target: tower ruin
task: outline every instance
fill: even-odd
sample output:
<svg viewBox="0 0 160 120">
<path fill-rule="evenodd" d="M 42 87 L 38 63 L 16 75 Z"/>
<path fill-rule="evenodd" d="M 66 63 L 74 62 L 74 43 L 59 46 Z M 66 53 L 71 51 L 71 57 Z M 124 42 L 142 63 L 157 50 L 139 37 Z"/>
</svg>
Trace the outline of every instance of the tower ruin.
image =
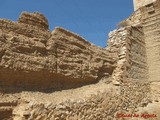
<svg viewBox="0 0 160 120">
<path fill-rule="evenodd" d="M 156 1 L 157 0 L 133 0 L 134 6 L 134 11 L 135 11 L 141 7 L 145 6 L 146 5 L 150 4 Z"/>
</svg>

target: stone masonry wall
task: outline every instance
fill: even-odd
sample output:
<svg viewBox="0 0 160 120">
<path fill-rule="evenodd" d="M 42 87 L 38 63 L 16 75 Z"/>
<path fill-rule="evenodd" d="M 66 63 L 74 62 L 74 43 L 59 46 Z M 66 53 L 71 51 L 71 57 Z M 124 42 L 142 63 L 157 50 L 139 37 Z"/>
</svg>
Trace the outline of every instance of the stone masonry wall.
<svg viewBox="0 0 160 120">
<path fill-rule="evenodd" d="M 147 93 L 151 90 L 148 83 L 140 82 L 141 81 L 136 82 L 130 81 L 129 83 L 123 84 L 123 85 L 113 89 L 112 88 L 108 88 L 105 90 L 100 92 L 96 92 L 89 97 L 87 98 L 83 98 L 78 100 L 70 99 L 64 102 L 58 104 L 50 103 L 40 103 L 38 104 L 33 101 L 28 101 L 28 103 L 23 103 L 16 108 L 14 109 L 13 114 L 14 115 L 13 120 L 21 119 L 40 120 L 46 120 L 44 119 L 53 120 L 113 120 L 122 119 L 117 116 L 121 116 L 118 114 L 130 114 L 132 115 L 136 113 L 138 107 L 142 107 L 146 106 L 149 102 L 150 100 Z M 129 117 L 130 120 L 133 117 Z"/>
<path fill-rule="evenodd" d="M 137 25 L 138 26 L 130 26 L 122 28 L 119 29 L 114 31 L 109 34 L 108 47 L 107 49 L 112 49 L 114 48 L 118 54 L 119 58 L 117 65 L 114 71 L 112 76 L 114 80 L 119 81 L 123 81 L 125 77 L 126 78 L 141 79 L 145 79 L 147 78 L 148 68 L 147 70 L 146 54 L 146 50 L 145 46 L 143 30 L 141 26 Z M 119 84 L 117 83 L 116 83 L 114 84 Z"/>
<path fill-rule="evenodd" d="M 114 80 L 114 84 L 119 84 L 123 79 L 128 77 L 126 70 L 129 64 L 129 52 L 128 48 L 129 50 L 128 46 L 129 48 L 128 41 L 127 37 L 130 35 L 128 31 L 128 30 L 127 26 L 126 28 L 121 28 L 117 30 L 113 30 L 115 31 L 109 33 L 109 36 L 108 45 L 106 49 L 111 49 L 112 52 L 114 49 L 115 54 L 116 52 L 118 57 L 119 58 L 117 62 L 116 68 L 115 68 L 113 73 L 112 76 Z"/>
</svg>

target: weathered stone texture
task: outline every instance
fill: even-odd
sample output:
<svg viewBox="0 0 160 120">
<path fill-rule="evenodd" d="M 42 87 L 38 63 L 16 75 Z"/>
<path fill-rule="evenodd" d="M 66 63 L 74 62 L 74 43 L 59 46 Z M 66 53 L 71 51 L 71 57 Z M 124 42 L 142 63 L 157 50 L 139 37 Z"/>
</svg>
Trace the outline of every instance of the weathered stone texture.
<svg viewBox="0 0 160 120">
<path fill-rule="evenodd" d="M 152 3 L 156 1 L 157 0 L 133 0 L 134 2 L 134 10 L 136 10 L 142 7 Z"/>
<path fill-rule="evenodd" d="M 116 114 L 120 113 L 131 114 L 149 111 L 150 108 L 160 111 L 158 107 L 159 103 L 159 85 L 156 81 L 160 81 L 160 34 L 160 4 L 159 0 L 155 2 L 150 0 L 142 1 L 135 0 L 135 12 L 127 19 L 121 22 L 118 30 L 110 32 L 107 48 L 101 48 L 94 45 L 78 35 L 69 31 L 59 27 L 51 32 L 48 29 L 49 27 L 47 19 L 40 13 L 22 13 L 17 23 L 9 20 L 0 19 L 0 97 L 0 119 L 8 118 L 16 119 L 44 120 L 46 119 L 61 120 L 114 120 L 119 119 Z M 58 102 L 56 100 L 49 102 L 48 98 L 52 99 L 55 97 L 52 93 L 54 90 L 62 90 L 72 88 L 72 94 L 66 94 L 66 91 L 62 91 L 61 95 L 70 96 L 62 99 L 63 102 Z M 99 89 L 94 89 L 92 95 L 87 97 L 83 94 L 78 94 L 78 98 L 82 97 L 82 99 L 77 100 L 76 96 L 77 90 L 83 90 L 83 93 L 90 93 L 89 88 L 91 90 L 93 86 Z M 20 91 L 26 91 L 28 90 L 35 91 L 38 93 L 32 95 L 38 95 L 38 97 L 31 97 L 29 92 L 24 93 Z M 58 95 L 61 92 L 57 91 L 54 95 L 57 95 L 58 101 L 62 96 Z M 39 100 L 43 95 L 47 97 L 47 101 Z M 155 81 L 151 85 L 152 88 L 150 92 L 150 83 L 148 81 L 147 83 L 148 77 L 150 81 Z M 88 84 L 92 84 L 98 82 L 98 83 L 91 86 L 79 87 Z M 157 119 L 160 118 L 158 111 L 157 114 Z M 10 94 L 11 90 L 16 96 Z M 148 97 L 150 96 L 154 97 L 151 99 Z M 27 97 L 28 101 L 24 98 Z M 105 90 L 101 87 L 105 87 Z M 81 88 L 73 89 L 77 87 Z M 43 91 L 40 93 L 37 91 Z M 154 95 L 148 95 L 152 93 Z"/>
<path fill-rule="evenodd" d="M 116 56 L 103 48 L 97 47 L 84 39 L 78 35 L 61 28 L 57 28 L 51 33 L 48 29 L 48 23 L 45 17 L 38 13 L 23 13 L 20 17 L 18 22 L 14 22 L 7 20 L 0 19 L 0 43 L 1 47 L 0 52 L 0 78 L 1 86 L 16 87 L 22 87 L 26 89 L 39 88 L 43 89 L 48 88 L 53 88 L 57 89 L 66 88 L 70 88 L 97 82 L 99 79 L 105 76 L 110 76 L 112 73 L 116 63 Z"/>
<path fill-rule="evenodd" d="M 147 59 L 146 53 L 146 49 L 145 44 L 144 35 L 143 31 L 142 26 L 134 26 L 136 27 L 132 27 L 130 33 L 131 34 L 129 38 L 130 38 L 131 43 L 130 44 L 131 48 L 130 49 L 130 54 L 131 56 L 130 61 L 131 67 L 128 68 L 129 77 L 133 78 L 134 79 L 147 79 L 148 77 L 148 69 L 147 62 L 146 57 Z"/>
<path fill-rule="evenodd" d="M 41 41 L 46 42 L 46 40 L 50 37 L 50 33 L 49 30 L 45 30 L 41 29 L 40 28 L 36 26 L 32 26 L 27 24 L 23 24 L 15 22 L 13 22 L 9 20 L 0 19 L 0 28 L 5 34 L 5 32 L 7 33 L 11 33 L 11 34 L 13 33 L 15 35 L 23 35 L 30 38 L 39 38 Z"/>
<path fill-rule="evenodd" d="M 17 21 L 20 23 L 22 23 L 30 25 L 39 27 L 39 28 L 48 30 L 49 28 L 48 20 L 46 19 L 44 15 L 37 12 L 33 13 L 23 12 L 20 16 L 19 20 Z"/>
<path fill-rule="evenodd" d="M 142 14 L 139 8 L 138 10 L 137 10 L 130 16 L 125 20 L 129 25 L 129 26 L 141 24 L 142 20 Z"/>
<path fill-rule="evenodd" d="M 105 74 L 111 75 L 113 71 L 116 60 L 114 55 L 108 51 L 103 48 L 98 47 L 90 43 L 81 37 L 75 34 L 65 30 L 61 28 L 56 28 L 52 33 L 52 37 L 49 39 L 47 49 L 48 50 L 50 55 L 54 55 L 56 58 L 56 65 L 57 63 L 56 69 L 57 73 L 64 74 L 67 76 L 83 79 L 91 79 L 105 76 Z"/>
<path fill-rule="evenodd" d="M 1 100 L 0 103 L 0 118 L 1 120 L 8 119 L 6 120 L 13 119 L 11 118 L 12 116 L 13 107 L 17 106 L 17 102 L 15 101 L 11 101 L 13 100 L 7 101 L 9 100 L 5 101 Z"/>
<path fill-rule="evenodd" d="M 140 106 L 144 107 L 146 105 L 150 102 L 150 100 L 147 93 L 151 90 L 148 83 L 138 82 L 130 82 L 124 84 L 116 89 L 108 88 L 105 90 L 101 92 L 96 92 L 89 97 L 87 98 L 83 98 L 79 100 L 70 99 L 64 102 L 58 104 L 50 103 L 40 103 L 38 104 L 33 101 L 29 101 L 29 103 L 23 103 L 17 107 L 13 110 L 13 113 L 15 117 L 13 117 L 15 120 L 19 118 L 20 119 L 25 118 L 26 114 L 28 115 L 27 119 L 34 120 L 45 119 L 54 120 L 107 120 L 121 119 L 119 117 L 118 119 L 118 114 L 123 114 L 121 113 L 130 114 L 134 114 L 137 112 L 137 108 Z"/>
<path fill-rule="evenodd" d="M 140 9 L 143 14 L 142 13 L 143 19 L 143 27 L 144 31 L 145 39 L 147 54 L 147 59 L 149 70 L 149 76 L 150 76 L 149 80 L 152 81 L 160 81 L 160 33 L 159 35 L 160 31 L 160 1 L 157 1 L 155 2 L 149 6 L 146 6 Z M 152 10 L 148 8 L 153 8 Z"/>
<path fill-rule="evenodd" d="M 141 79 L 146 79 L 147 77 L 148 72 L 146 58 L 146 51 L 143 32 L 142 27 L 138 25 L 139 26 L 134 26 L 130 27 L 130 26 L 122 28 L 119 29 L 114 31 L 109 34 L 108 46 L 107 47 L 115 50 L 116 53 L 118 53 L 119 60 L 118 60 L 116 68 L 115 68 L 113 73 L 112 76 L 116 81 L 122 81 L 126 78 Z"/>
</svg>

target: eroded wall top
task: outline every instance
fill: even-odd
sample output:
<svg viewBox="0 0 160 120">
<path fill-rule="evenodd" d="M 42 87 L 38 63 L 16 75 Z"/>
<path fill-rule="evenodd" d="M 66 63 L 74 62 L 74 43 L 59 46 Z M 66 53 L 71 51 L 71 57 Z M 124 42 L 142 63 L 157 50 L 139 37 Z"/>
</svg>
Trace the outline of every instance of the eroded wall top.
<svg viewBox="0 0 160 120">
<path fill-rule="evenodd" d="M 158 0 L 133 0 L 134 4 L 134 11 L 135 11 L 140 8 L 140 7 L 145 6 L 154 2 Z"/>
<path fill-rule="evenodd" d="M 101 78 L 105 76 L 110 77 L 115 67 L 118 56 L 111 51 L 104 48 L 101 48 L 94 45 L 78 35 L 62 28 L 57 28 L 51 33 L 48 28 L 49 27 L 48 20 L 42 14 L 38 13 L 31 13 L 23 12 L 20 16 L 18 22 L 14 22 L 9 20 L 0 19 L 0 86 L 8 86 L 12 87 L 25 88 L 29 90 L 34 88 L 39 89 L 49 88 L 56 89 L 72 88 L 80 86 L 97 82 Z"/>
</svg>

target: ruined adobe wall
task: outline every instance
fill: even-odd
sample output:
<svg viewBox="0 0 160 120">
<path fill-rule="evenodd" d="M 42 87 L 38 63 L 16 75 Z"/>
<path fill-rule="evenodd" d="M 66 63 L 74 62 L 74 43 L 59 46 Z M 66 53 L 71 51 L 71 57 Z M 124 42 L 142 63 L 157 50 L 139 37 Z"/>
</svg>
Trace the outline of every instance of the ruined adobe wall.
<svg viewBox="0 0 160 120">
<path fill-rule="evenodd" d="M 49 29 L 49 26 L 48 21 L 43 14 L 41 14 L 37 12 L 31 13 L 23 12 L 20 16 L 20 17 L 18 21 L 19 23 L 26 24 L 33 26 L 36 26 L 42 29 L 47 30 Z"/>
<path fill-rule="evenodd" d="M 152 81 L 160 81 L 160 33 L 159 35 L 160 31 L 160 1 L 158 0 L 157 1 L 149 5 L 142 7 L 141 10 L 143 22 L 143 26 L 145 38 L 146 47 L 147 55 L 147 59 L 149 70 L 149 80 Z"/>
<path fill-rule="evenodd" d="M 146 51 L 144 37 L 142 26 L 138 25 L 134 26 L 130 26 L 124 27 L 114 31 L 109 34 L 108 47 L 109 48 L 113 49 L 114 47 L 117 52 L 119 57 L 116 68 L 115 68 L 113 73 L 112 76 L 116 81 L 122 81 L 126 78 L 139 79 L 144 79 L 148 78 L 147 74 L 148 74 L 147 62 L 146 60 L 147 56 L 146 55 Z"/>
<path fill-rule="evenodd" d="M 49 39 L 47 49 L 49 51 L 49 55 L 54 55 L 56 58 L 57 65 L 56 68 L 57 73 L 63 73 L 67 76 L 83 79 L 97 79 L 98 77 L 102 77 L 108 74 L 109 75 L 111 75 L 115 66 L 114 66 L 116 61 L 115 56 L 110 52 L 103 48 L 98 47 L 90 43 L 83 38 L 75 34 L 65 30 L 65 29 L 60 28 L 56 28 L 52 33 L 52 37 Z"/>
<path fill-rule="evenodd" d="M 97 82 L 101 78 L 105 76 L 111 76 L 116 63 L 116 56 L 109 51 L 105 49 L 96 46 L 90 43 L 83 38 L 78 35 L 61 28 L 57 28 L 51 33 L 48 29 L 48 23 L 44 16 L 38 13 L 23 13 L 20 17 L 18 22 L 14 22 L 7 20 L 1 19 L 0 22 L 0 78 L 0 85 L 4 87 L 17 87 L 27 89 L 46 89 L 52 88 L 56 89 L 71 88 L 83 85 Z M 35 22 L 35 24 L 31 24 Z"/>
</svg>

